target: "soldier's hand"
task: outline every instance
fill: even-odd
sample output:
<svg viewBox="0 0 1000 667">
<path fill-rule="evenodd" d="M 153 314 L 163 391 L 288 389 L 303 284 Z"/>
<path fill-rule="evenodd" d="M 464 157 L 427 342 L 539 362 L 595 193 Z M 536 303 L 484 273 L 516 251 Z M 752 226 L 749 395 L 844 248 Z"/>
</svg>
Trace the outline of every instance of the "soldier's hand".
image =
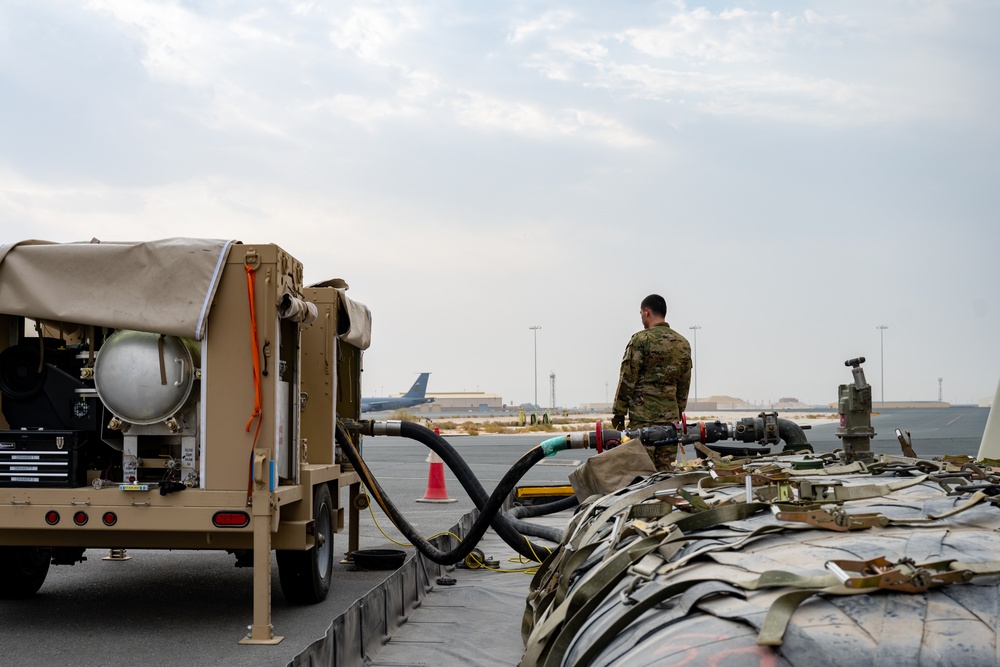
<svg viewBox="0 0 1000 667">
<path fill-rule="evenodd" d="M 613 428 L 619 430 L 623 430 L 625 426 L 625 416 L 617 414 L 613 416 L 611 423 Z"/>
</svg>

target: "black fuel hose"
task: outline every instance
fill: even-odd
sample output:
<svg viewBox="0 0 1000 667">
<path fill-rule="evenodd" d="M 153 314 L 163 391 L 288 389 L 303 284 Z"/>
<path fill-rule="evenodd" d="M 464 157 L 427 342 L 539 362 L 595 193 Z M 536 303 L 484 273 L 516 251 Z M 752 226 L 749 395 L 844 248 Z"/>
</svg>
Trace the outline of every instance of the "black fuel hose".
<svg viewBox="0 0 1000 667">
<path fill-rule="evenodd" d="M 578 499 L 573 495 L 556 501 L 538 505 L 519 505 L 508 510 L 503 516 L 519 534 L 537 537 L 553 542 L 558 543 L 562 541 L 564 530 L 532 523 L 521 520 L 527 517 L 537 517 L 570 509 L 579 505 Z"/>
<path fill-rule="evenodd" d="M 489 495 L 466 462 L 447 440 L 432 430 L 414 422 L 399 421 L 399 435 L 420 442 L 436 453 L 454 474 L 476 507 L 483 513 L 484 508 L 489 499 Z M 503 541 L 525 558 L 534 559 L 534 551 L 524 535 L 539 536 L 533 532 L 526 532 L 511 523 L 503 514 L 498 513 L 490 518 L 490 525 Z M 561 532 L 558 539 L 545 538 L 557 544 L 561 539 Z"/>
<path fill-rule="evenodd" d="M 337 427 L 337 441 L 349 460 L 361 476 L 376 502 L 404 535 L 426 557 L 437 564 L 450 565 L 461 561 L 473 550 L 488 528 L 492 519 L 500 510 L 514 486 L 532 466 L 546 456 L 546 450 L 538 445 L 524 454 L 504 476 L 480 511 L 480 515 L 473 524 L 469 532 L 458 546 L 450 551 L 443 551 L 432 544 L 417 532 L 387 496 L 359 454 L 350 435 L 339 421 Z M 524 556 L 538 562 L 550 554 L 552 550 L 540 546 L 541 553 L 530 552 Z"/>
<path fill-rule="evenodd" d="M 811 451 L 813 449 L 806 436 L 802 427 L 792 421 L 781 418 L 777 418 L 779 438 L 785 442 L 783 451 L 807 448 Z"/>
</svg>

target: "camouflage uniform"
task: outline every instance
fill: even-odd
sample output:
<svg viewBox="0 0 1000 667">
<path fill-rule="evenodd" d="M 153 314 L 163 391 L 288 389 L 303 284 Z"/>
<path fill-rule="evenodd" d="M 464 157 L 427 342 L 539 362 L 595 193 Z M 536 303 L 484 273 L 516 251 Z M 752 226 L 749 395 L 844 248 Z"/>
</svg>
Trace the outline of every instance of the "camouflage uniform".
<svg viewBox="0 0 1000 667">
<path fill-rule="evenodd" d="M 612 412 L 617 415 L 627 414 L 629 429 L 677 422 L 686 407 L 692 368 L 691 348 L 687 340 L 665 323 L 655 324 L 633 335 L 626 347 L 621 366 L 620 377 Z M 655 448 L 646 447 L 658 470 L 667 470 L 676 456 L 676 446 Z"/>
</svg>

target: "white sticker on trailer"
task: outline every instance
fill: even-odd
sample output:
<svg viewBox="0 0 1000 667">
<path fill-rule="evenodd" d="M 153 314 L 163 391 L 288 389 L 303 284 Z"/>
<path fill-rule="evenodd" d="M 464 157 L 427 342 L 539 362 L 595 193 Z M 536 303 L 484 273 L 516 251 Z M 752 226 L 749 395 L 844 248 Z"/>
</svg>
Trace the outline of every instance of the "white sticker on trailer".
<svg viewBox="0 0 1000 667">
<path fill-rule="evenodd" d="M 32 483 L 36 483 L 40 482 L 40 478 L 36 477 L 11 477 L 11 482 Z"/>
</svg>

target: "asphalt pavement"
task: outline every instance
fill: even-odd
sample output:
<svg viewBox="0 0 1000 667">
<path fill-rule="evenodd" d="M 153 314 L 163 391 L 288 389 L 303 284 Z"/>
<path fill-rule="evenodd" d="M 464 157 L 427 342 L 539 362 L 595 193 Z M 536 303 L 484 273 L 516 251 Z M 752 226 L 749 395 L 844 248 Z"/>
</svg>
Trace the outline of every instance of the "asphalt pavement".
<svg viewBox="0 0 1000 667">
<path fill-rule="evenodd" d="M 872 415 L 872 425 L 877 435 L 872 439 L 871 448 L 874 453 L 885 453 L 902 455 L 901 447 L 894 430 L 909 431 L 913 447 L 919 456 L 931 456 L 967 454 L 974 456 L 978 453 L 989 412 L 989 408 L 969 407 L 953 407 L 949 408 L 907 409 L 888 409 Z M 840 447 L 840 441 L 836 436 L 837 424 L 825 424 L 808 429 L 805 434 L 817 451 L 831 451 Z M 795 421 L 794 413 L 778 415 Z"/>
<path fill-rule="evenodd" d="M 28 601 L 0 601 L 0 665 L 64 665 L 77 667 L 180 662 L 186 665 L 285 665 L 327 629 L 332 620 L 387 577 L 387 572 L 362 570 L 338 563 L 330 596 L 322 604 L 304 607 L 287 605 L 281 593 L 272 557 L 272 619 L 275 634 L 286 638 L 277 646 L 243 646 L 238 644 L 252 620 L 252 571 L 234 567 L 235 558 L 222 552 L 165 551 L 130 551 L 131 561 L 105 562 L 101 550 L 88 550 L 86 563 L 54 567 L 38 595 Z M 362 453 L 387 493 L 418 531 L 427 537 L 451 527 L 474 506 L 451 471 L 445 471 L 446 488 L 455 503 L 433 504 L 417 502 L 427 488 L 427 449 L 421 444 L 398 437 L 365 438 Z M 900 453 L 893 429 L 909 430 L 918 455 L 977 454 L 989 410 L 982 408 L 951 408 L 931 410 L 893 410 L 872 417 L 877 434 L 871 446 L 874 452 Z M 464 436 L 448 438 L 467 462 L 487 491 L 491 490 L 522 454 L 551 434 L 526 435 Z M 571 450 L 541 462 L 528 471 L 523 483 L 566 484 L 568 473 L 594 452 Z M 362 515 L 360 548 L 410 548 L 393 543 L 404 540 L 377 509 L 376 519 L 388 535 L 383 535 L 370 514 Z M 812 428 L 805 432 L 819 452 L 838 448 L 835 423 Z M 346 532 L 334 538 L 338 552 L 347 548 Z"/>
<path fill-rule="evenodd" d="M 310 606 L 287 605 L 280 590 L 276 565 L 272 555 L 272 622 L 275 634 L 285 637 L 277 646 L 246 646 L 238 644 L 252 621 L 252 569 L 234 567 L 235 558 L 223 552 L 198 551 L 129 550 L 131 561 L 104 562 L 105 551 L 90 549 L 85 562 L 70 566 L 53 566 L 39 594 L 28 600 L 0 600 L 0 665 L 36 665 L 77 667 L 179 663 L 193 667 L 215 665 L 256 666 L 286 665 L 309 644 L 324 635 L 332 620 L 387 578 L 389 571 L 362 571 L 351 565 L 337 564 L 330 596 L 321 604 Z M 400 437 L 365 438 L 362 452 L 387 494 L 425 538 L 450 528 L 475 506 L 450 471 L 445 472 L 446 489 L 455 503 L 433 504 L 417 502 L 427 489 L 429 465 L 425 446 Z M 529 436 L 466 436 L 449 438 L 489 492 L 499 480 L 523 453 L 549 436 L 543 433 Z M 592 452 L 571 451 L 538 463 L 524 476 L 527 483 L 566 484 L 568 473 Z M 362 514 L 359 547 L 413 550 L 393 543 L 404 539 L 377 508 L 375 517 L 388 536 L 383 535 L 370 514 Z M 337 553 L 347 549 L 347 534 L 335 535 Z"/>
</svg>

